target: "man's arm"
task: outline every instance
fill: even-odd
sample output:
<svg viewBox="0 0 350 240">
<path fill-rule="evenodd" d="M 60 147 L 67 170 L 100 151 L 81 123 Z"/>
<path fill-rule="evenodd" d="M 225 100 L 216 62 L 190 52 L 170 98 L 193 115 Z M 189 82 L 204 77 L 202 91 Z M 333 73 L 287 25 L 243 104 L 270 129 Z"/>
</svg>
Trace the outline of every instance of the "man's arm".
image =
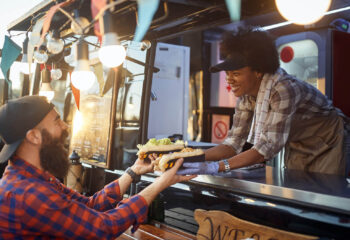
<svg viewBox="0 0 350 240">
<path fill-rule="evenodd" d="M 177 182 L 189 180 L 196 176 L 179 176 L 175 173 L 182 164 L 182 160 L 178 160 L 173 168 L 164 173 L 153 183 L 144 189 L 140 194 L 124 200 L 120 202 L 116 208 L 101 212 L 91 208 L 84 204 L 77 201 L 71 200 L 63 193 L 49 188 L 45 185 L 35 184 L 27 187 L 27 191 L 21 196 L 20 205 L 21 215 L 19 218 L 24 229 L 37 233 L 47 234 L 51 237 L 55 237 L 69 239 L 74 239 L 78 238 L 85 239 L 112 239 L 118 236 L 132 225 L 134 225 L 134 229 L 141 223 L 145 221 L 147 217 L 148 206 L 159 193 L 167 187 Z"/>
<path fill-rule="evenodd" d="M 183 159 L 178 159 L 175 163 L 174 167 L 170 169 L 165 172 L 159 177 L 157 178 L 155 182 L 154 182 L 139 193 L 139 195 L 143 197 L 149 205 L 152 202 L 159 193 L 168 187 L 176 183 L 184 181 L 187 181 L 197 176 L 195 175 L 186 176 L 176 175 L 176 173 L 181 165 L 182 165 Z"/>
<path fill-rule="evenodd" d="M 146 173 L 153 172 L 154 164 L 154 160 L 153 160 L 149 163 L 150 162 L 138 159 L 137 159 L 131 168 L 137 175 L 141 175 Z M 123 195 L 129 187 L 132 182 L 132 179 L 130 175 L 126 173 L 125 173 L 118 179 L 120 190 L 120 195 L 123 196 Z"/>
<path fill-rule="evenodd" d="M 63 190 L 65 194 L 69 195 L 71 198 L 83 203 L 89 207 L 93 208 L 99 211 L 105 211 L 114 208 L 118 202 L 119 202 L 123 199 L 123 195 L 129 187 L 132 182 L 132 179 L 130 175 L 125 172 L 121 177 L 109 184 L 105 186 L 102 190 L 97 192 L 91 197 L 86 197 L 62 185 Z M 151 163 L 143 161 L 144 160 L 137 159 L 133 166 L 131 168 L 137 175 L 141 175 L 145 173 L 152 172 L 154 167 L 153 160 Z"/>
</svg>

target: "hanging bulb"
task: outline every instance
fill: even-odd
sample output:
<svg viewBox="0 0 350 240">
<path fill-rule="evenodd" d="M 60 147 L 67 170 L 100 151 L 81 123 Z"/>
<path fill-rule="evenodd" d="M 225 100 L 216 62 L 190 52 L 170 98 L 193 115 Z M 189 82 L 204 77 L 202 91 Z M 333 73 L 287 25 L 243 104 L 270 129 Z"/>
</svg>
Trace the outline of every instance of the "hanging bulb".
<svg viewBox="0 0 350 240">
<path fill-rule="evenodd" d="M 73 20 L 71 23 L 71 28 L 74 33 L 78 35 L 82 35 L 87 33 L 88 31 L 88 29 L 85 30 L 83 34 L 83 29 L 87 27 L 89 24 L 89 22 L 87 18 L 83 17 L 79 17 L 75 19 L 75 23 Z"/>
<path fill-rule="evenodd" d="M 47 48 L 48 51 L 53 54 L 57 54 L 61 52 L 63 50 L 64 46 L 64 42 L 61 38 L 60 40 L 59 32 L 57 30 L 53 30 L 51 34 L 48 35 Z"/>
<path fill-rule="evenodd" d="M 120 43 L 117 35 L 112 29 L 112 16 L 109 10 L 106 10 L 104 14 L 103 19 L 104 34 L 102 40 L 102 46 L 99 50 L 99 58 L 103 65 L 104 65 L 110 68 L 119 66 L 123 63 L 126 57 L 126 53 L 125 49 Z"/>
<path fill-rule="evenodd" d="M 26 74 L 28 75 L 29 73 L 34 71 L 34 69 L 35 65 L 31 65 L 31 70 L 30 72 L 28 61 L 27 51 L 29 39 L 27 34 L 26 37 L 23 43 L 23 51 L 21 63 L 21 67 L 20 71 L 24 74 Z"/>
<path fill-rule="evenodd" d="M 76 66 L 73 71 L 71 77 L 72 84 L 78 89 L 81 90 L 88 90 L 93 84 L 96 80 L 95 74 L 90 70 L 89 61 L 88 54 L 89 56 L 88 47 L 88 46 L 86 42 L 82 40 L 80 40 L 77 44 L 76 50 L 77 62 Z"/>
<path fill-rule="evenodd" d="M 75 59 L 74 55 L 71 54 L 66 56 L 65 55 L 64 59 L 67 64 L 71 66 L 74 66 Z"/>
<path fill-rule="evenodd" d="M 89 29 L 86 27 L 90 24 L 87 18 L 79 16 L 79 12 L 76 8 L 74 11 L 74 15 L 75 21 L 72 21 L 71 24 L 71 29 L 75 34 L 82 35 L 87 34 Z M 86 30 L 83 32 L 84 28 Z"/>
<path fill-rule="evenodd" d="M 108 33 L 103 36 L 102 45 L 102 46 L 99 50 L 99 58 L 103 65 L 104 65 L 110 68 L 119 66 L 120 65 L 125 61 L 126 56 L 126 52 L 124 47 L 118 43 L 117 36 L 115 33 Z"/>
<path fill-rule="evenodd" d="M 46 52 L 46 47 L 43 45 L 41 45 L 35 52 L 34 50 L 34 54 L 33 57 L 36 62 L 40 64 L 43 64 L 47 62 L 48 58 L 48 56 Z"/>
<path fill-rule="evenodd" d="M 62 71 L 59 69 L 52 69 L 51 72 L 51 76 L 52 80 L 59 80 L 62 76 Z"/>
<path fill-rule="evenodd" d="M 128 106 L 131 110 L 132 109 L 135 107 L 133 102 L 133 98 L 131 95 L 129 99 Z"/>
<path fill-rule="evenodd" d="M 39 92 L 39 96 L 45 96 L 50 102 L 54 97 L 54 91 L 51 86 L 50 81 L 50 72 L 46 68 L 41 71 L 41 87 Z"/>
<path fill-rule="evenodd" d="M 54 92 L 52 88 L 50 83 L 42 83 L 41 88 L 39 92 L 39 96 L 45 96 L 48 100 L 50 103 L 54 97 Z"/>
<path fill-rule="evenodd" d="M 64 57 L 64 61 L 69 65 L 75 67 L 76 61 L 75 62 L 76 57 L 75 59 L 76 47 L 76 43 L 72 44 L 72 45 L 70 49 L 70 53 Z M 67 51 L 69 51 L 69 48 L 66 48 Z"/>
<path fill-rule="evenodd" d="M 288 0 L 275 0 L 277 8 L 281 15 L 286 19 L 296 24 L 304 25 L 311 24 L 317 21 L 322 18 L 325 13 L 329 8 L 332 0 L 292 0 L 294 1 Z"/>
</svg>

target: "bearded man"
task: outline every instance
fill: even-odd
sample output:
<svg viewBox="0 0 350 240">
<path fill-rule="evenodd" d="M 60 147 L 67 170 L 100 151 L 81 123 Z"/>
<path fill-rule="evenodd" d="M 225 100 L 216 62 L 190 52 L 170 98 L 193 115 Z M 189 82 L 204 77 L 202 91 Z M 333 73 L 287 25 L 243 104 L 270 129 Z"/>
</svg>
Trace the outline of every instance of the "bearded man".
<svg viewBox="0 0 350 240">
<path fill-rule="evenodd" d="M 118 179 L 107 185 L 99 192 L 90 197 L 86 197 L 64 186 L 57 178 L 63 178 L 67 175 L 69 167 L 68 154 L 64 147 L 65 140 L 67 136 L 67 125 L 63 122 L 51 103 L 47 102 L 46 97 L 32 96 L 28 96 L 12 100 L 0 108 L 0 136 L 5 144 L 0 154 L 0 163 L 10 160 L 0 183 L 0 239 L 112 239 L 117 237 L 132 225 L 134 230 L 146 220 L 148 206 L 159 193 L 167 187 L 177 182 L 191 179 L 196 176 L 184 177 L 175 174 L 182 162 L 177 163 L 174 168 L 161 175 L 157 180 L 136 195 L 124 200 L 123 195 L 137 176 L 153 170 L 153 162 L 147 163 L 139 159 Z"/>
</svg>

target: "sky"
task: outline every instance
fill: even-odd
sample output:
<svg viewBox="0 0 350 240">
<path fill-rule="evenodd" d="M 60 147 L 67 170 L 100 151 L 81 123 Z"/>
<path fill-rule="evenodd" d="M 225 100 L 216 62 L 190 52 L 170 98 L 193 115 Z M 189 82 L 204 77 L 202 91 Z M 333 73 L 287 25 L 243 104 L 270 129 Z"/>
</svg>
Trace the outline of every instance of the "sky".
<svg viewBox="0 0 350 240">
<path fill-rule="evenodd" d="M 8 24 L 15 20 L 26 13 L 32 8 L 38 4 L 44 1 L 45 0 L 0 0 L 0 48 L 2 48 L 4 41 L 5 34 L 6 35 L 8 35 L 7 28 Z M 11 38 L 21 47 L 24 40 L 25 36 L 23 33 L 22 35 Z M 13 32 L 13 34 L 19 33 L 21 32 Z"/>
</svg>

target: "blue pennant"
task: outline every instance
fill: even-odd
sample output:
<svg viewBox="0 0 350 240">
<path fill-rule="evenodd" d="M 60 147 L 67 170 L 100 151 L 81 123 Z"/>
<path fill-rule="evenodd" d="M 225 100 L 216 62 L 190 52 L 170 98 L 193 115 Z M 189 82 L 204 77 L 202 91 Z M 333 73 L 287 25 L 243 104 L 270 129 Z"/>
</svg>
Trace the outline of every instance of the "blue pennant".
<svg viewBox="0 0 350 240">
<path fill-rule="evenodd" d="M 154 15 L 158 8 L 159 4 L 159 0 L 138 0 L 138 24 L 136 28 L 134 37 L 133 41 L 139 42 L 142 40 L 151 24 Z"/>
<path fill-rule="evenodd" d="M 226 0 L 226 4 L 230 17 L 231 21 L 236 21 L 240 20 L 241 8 L 241 0 Z"/>
<path fill-rule="evenodd" d="M 20 46 L 19 46 L 14 42 L 7 36 L 5 36 L 5 39 L 4 44 L 2 50 L 0 67 L 2 71 L 5 78 L 9 85 L 11 84 L 11 82 L 8 78 L 7 75 L 8 71 L 14 62 L 20 54 L 22 50 Z"/>
</svg>

